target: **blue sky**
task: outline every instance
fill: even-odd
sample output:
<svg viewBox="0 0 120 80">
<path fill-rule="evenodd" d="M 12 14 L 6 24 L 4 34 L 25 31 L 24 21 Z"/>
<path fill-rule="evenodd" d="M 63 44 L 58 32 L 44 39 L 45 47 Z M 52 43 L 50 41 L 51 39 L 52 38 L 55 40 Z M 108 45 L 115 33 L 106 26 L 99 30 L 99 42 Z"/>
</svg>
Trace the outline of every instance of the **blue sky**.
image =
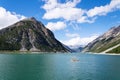
<svg viewBox="0 0 120 80">
<path fill-rule="evenodd" d="M 105 32 L 109 29 L 114 26 L 120 25 L 120 0 L 0 0 L 0 28 L 3 28 L 16 22 L 25 18 L 32 17 L 32 16 L 36 18 L 36 19 L 40 21 L 48 28 L 54 32 L 56 38 L 66 45 L 74 47 L 82 45 L 85 45 L 96 38 L 97 37 Z"/>
</svg>

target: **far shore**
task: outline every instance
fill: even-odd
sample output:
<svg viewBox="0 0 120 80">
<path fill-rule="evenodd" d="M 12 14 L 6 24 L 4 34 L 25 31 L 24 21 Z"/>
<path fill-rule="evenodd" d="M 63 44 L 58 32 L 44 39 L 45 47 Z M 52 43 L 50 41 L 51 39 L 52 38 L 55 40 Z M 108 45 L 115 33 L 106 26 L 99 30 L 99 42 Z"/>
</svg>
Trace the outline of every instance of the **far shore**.
<svg viewBox="0 0 120 80">
<path fill-rule="evenodd" d="M 63 54 L 72 53 L 70 52 L 44 52 L 32 51 L 9 51 L 5 50 L 7 51 L 0 51 L 0 54 L 46 54 L 50 53 L 48 54 L 56 53 L 54 54 L 63 53 L 61 54 L 65 53 Z"/>
<path fill-rule="evenodd" d="M 120 53 L 99 53 L 87 52 L 81 53 L 83 52 L 45 52 L 31 51 L 9 51 L 5 50 L 7 51 L 0 51 L 0 54 L 49 54 L 47 53 L 51 54 L 55 54 L 53 53 L 58 54 L 68 54 L 71 53 L 69 54 L 74 53 L 80 54 L 78 53 L 86 54 L 90 54 L 103 55 L 120 55 Z"/>
</svg>

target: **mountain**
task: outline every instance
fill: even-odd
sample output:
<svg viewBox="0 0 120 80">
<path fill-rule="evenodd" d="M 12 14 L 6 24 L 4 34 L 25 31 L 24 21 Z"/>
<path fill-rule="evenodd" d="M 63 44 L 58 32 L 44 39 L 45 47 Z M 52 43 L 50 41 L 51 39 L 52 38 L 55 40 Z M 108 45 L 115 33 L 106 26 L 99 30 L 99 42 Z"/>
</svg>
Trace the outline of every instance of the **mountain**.
<svg viewBox="0 0 120 80">
<path fill-rule="evenodd" d="M 0 50 L 4 51 L 5 50 L 12 51 L 16 50 L 17 51 L 32 51 L 49 52 L 68 52 L 69 50 L 67 49 L 55 38 L 53 33 L 48 29 L 40 22 L 38 21 L 33 17 L 31 18 L 25 19 L 18 22 L 1 30 L 0 31 Z"/>
<path fill-rule="evenodd" d="M 68 52 L 73 52 L 75 51 L 70 48 L 70 47 L 63 44 L 62 45 L 68 50 L 70 51 Z"/>
<path fill-rule="evenodd" d="M 81 52 L 83 49 L 83 47 L 80 47 L 76 49 L 77 52 Z"/>
<path fill-rule="evenodd" d="M 109 53 L 107 52 L 112 53 L 120 53 L 120 25 L 117 27 L 113 27 L 105 33 L 97 38 L 86 46 L 83 50 L 82 52 L 94 52 L 101 53 L 99 52 L 105 53 Z"/>
<path fill-rule="evenodd" d="M 81 52 L 84 47 L 81 45 L 82 46 L 77 47 L 79 46 L 74 47 L 76 46 L 69 46 L 69 47 L 72 51 L 73 52 Z"/>
</svg>

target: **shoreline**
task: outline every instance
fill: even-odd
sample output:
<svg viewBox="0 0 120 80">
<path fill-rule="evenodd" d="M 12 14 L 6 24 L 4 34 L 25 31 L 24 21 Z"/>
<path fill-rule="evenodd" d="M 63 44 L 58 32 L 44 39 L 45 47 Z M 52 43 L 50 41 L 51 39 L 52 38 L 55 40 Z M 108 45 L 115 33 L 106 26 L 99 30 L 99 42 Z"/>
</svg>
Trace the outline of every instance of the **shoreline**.
<svg viewBox="0 0 120 80">
<path fill-rule="evenodd" d="M 72 52 L 42 52 L 32 51 L 34 52 L 28 51 L 0 51 L 0 54 L 70 54 Z"/>
<path fill-rule="evenodd" d="M 92 54 L 103 55 L 120 55 L 120 52 L 119 54 L 117 53 L 95 53 L 89 52 L 86 54 Z"/>
<path fill-rule="evenodd" d="M 103 55 L 120 55 L 120 52 L 119 54 L 115 53 L 99 53 L 87 52 L 81 53 L 83 52 L 42 52 L 32 51 L 34 52 L 26 51 L 0 51 L 0 54 L 72 54 L 73 53 L 78 54 L 82 53 L 83 54 L 90 54 Z"/>
</svg>

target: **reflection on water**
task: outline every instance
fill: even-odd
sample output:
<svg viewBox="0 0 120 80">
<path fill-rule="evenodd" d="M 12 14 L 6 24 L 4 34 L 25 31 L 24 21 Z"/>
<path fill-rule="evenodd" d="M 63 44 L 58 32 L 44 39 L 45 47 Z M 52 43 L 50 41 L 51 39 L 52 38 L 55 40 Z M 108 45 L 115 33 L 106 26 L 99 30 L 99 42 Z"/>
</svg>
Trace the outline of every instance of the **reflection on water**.
<svg viewBox="0 0 120 80">
<path fill-rule="evenodd" d="M 120 56 L 102 55 L 84 54 L 0 54 L 0 80 L 120 80 L 120 61 Z"/>
<path fill-rule="evenodd" d="M 79 59 L 75 56 L 74 55 L 71 59 L 71 62 L 79 62 Z"/>
</svg>

